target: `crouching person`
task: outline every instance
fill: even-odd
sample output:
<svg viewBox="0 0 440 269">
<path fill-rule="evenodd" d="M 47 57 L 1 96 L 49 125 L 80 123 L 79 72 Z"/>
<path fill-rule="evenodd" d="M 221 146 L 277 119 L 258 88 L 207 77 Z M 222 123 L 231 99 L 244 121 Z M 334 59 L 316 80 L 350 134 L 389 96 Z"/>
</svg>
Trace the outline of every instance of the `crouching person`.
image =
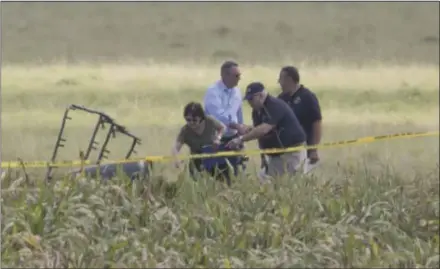
<svg viewBox="0 0 440 269">
<path fill-rule="evenodd" d="M 172 150 L 172 154 L 175 156 L 179 153 L 184 144 L 189 147 L 191 154 L 213 153 L 226 149 L 222 144 L 221 139 L 223 136 L 226 129 L 223 123 L 210 116 L 205 115 L 204 109 L 200 103 L 192 102 L 186 105 L 183 113 L 186 123 L 180 130 L 179 134 L 177 136 L 175 144 Z M 232 158 L 219 157 L 215 158 L 196 158 L 190 160 L 189 167 L 191 176 L 195 179 L 198 172 L 206 171 L 217 179 L 223 179 L 225 178 L 230 185 L 229 170 L 229 166 L 226 161 L 226 159 L 230 159 L 234 162 L 236 161 Z M 179 166 L 178 160 L 175 165 Z"/>
</svg>

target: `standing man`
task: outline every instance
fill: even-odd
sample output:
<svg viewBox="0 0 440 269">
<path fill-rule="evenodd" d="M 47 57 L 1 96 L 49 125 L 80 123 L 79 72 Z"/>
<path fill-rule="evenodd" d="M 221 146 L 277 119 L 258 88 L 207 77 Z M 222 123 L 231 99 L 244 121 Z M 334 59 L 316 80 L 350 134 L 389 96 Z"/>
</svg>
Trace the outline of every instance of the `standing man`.
<svg viewBox="0 0 440 269">
<path fill-rule="evenodd" d="M 258 82 L 255 82 L 248 85 L 245 98 L 253 109 L 252 113 L 253 127 L 242 125 L 235 126 L 241 135 L 233 139 L 227 145 L 233 148 L 245 142 L 258 139 L 259 143 L 261 149 L 281 149 L 305 145 L 306 135 L 292 109 L 282 100 L 268 94 L 263 84 Z M 301 150 L 295 152 L 268 154 L 267 169 L 266 173 L 270 176 L 279 176 L 285 173 L 293 174 L 300 169 L 306 158 L 306 154 L 305 150 Z"/>
<path fill-rule="evenodd" d="M 322 117 L 319 102 L 315 94 L 301 84 L 300 83 L 300 76 L 297 68 L 290 66 L 286 66 L 281 69 L 279 76 L 279 83 L 282 89 L 282 93 L 278 97 L 286 102 L 291 107 L 303 128 L 307 137 L 306 141 L 308 146 L 311 146 L 319 144 L 321 139 L 321 128 Z M 319 160 L 317 149 L 308 149 L 307 153 L 308 162 L 311 166 L 317 164 Z"/>
<path fill-rule="evenodd" d="M 218 120 L 228 127 L 223 137 L 221 142 L 228 142 L 237 135 L 237 131 L 229 127 L 232 124 L 243 124 L 242 99 L 241 91 L 237 87 L 241 74 L 237 63 L 232 61 L 227 61 L 222 64 L 220 72 L 221 77 L 222 78 L 208 88 L 204 97 L 204 105 L 206 114 L 211 116 Z"/>
</svg>

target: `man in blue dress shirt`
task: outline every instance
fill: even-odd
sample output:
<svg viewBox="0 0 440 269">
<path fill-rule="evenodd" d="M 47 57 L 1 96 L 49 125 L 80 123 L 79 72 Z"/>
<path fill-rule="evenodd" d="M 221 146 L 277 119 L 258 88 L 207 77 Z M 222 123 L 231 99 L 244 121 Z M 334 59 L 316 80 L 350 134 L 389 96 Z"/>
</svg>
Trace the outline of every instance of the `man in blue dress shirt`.
<svg viewBox="0 0 440 269">
<path fill-rule="evenodd" d="M 242 106 L 243 99 L 240 90 L 237 86 L 241 78 L 241 74 L 238 63 L 231 61 L 226 61 L 221 66 L 220 71 L 221 79 L 215 82 L 215 83 L 208 87 L 204 97 L 204 103 L 205 113 L 213 117 L 223 123 L 227 128 L 221 140 L 222 143 L 227 143 L 239 135 L 236 129 L 230 128 L 239 125 L 244 124 Z M 248 160 L 245 156 L 243 160 Z"/>
<path fill-rule="evenodd" d="M 228 127 L 224 136 L 224 139 L 229 140 L 236 136 L 237 132 L 236 130 L 229 128 L 230 124 L 243 124 L 242 97 L 240 90 L 237 86 L 241 75 L 238 64 L 232 61 L 227 61 L 221 65 L 221 79 L 216 82 L 207 89 L 204 98 L 204 105 L 206 114 L 212 116 L 223 123 L 224 125 Z"/>
</svg>

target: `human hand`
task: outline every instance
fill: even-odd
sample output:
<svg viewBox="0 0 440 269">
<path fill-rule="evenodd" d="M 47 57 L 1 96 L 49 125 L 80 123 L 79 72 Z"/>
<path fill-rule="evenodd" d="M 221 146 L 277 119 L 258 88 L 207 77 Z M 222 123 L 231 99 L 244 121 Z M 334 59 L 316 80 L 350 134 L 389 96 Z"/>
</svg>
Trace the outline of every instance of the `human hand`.
<svg viewBox="0 0 440 269">
<path fill-rule="evenodd" d="M 175 158 L 172 163 L 173 163 L 174 168 L 178 169 L 182 167 L 180 166 L 185 162 L 182 160 L 177 159 L 179 158 Z"/>
<path fill-rule="evenodd" d="M 212 144 L 213 148 L 216 149 L 220 146 L 221 142 L 221 141 L 218 137 L 216 140 L 215 138 Z"/>
<path fill-rule="evenodd" d="M 310 161 L 310 164 L 314 164 L 318 162 L 319 162 L 320 159 L 319 158 L 318 154 L 317 149 L 309 149 L 307 152 L 307 156 Z"/>
<path fill-rule="evenodd" d="M 216 148 L 221 144 L 222 134 L 216 134 L 212 139 L 212 145 L 215 149 Z"/>
<path fill-rule="evenodd" d="M 241 142 L 242 142 L 240 138 L 235 138 L 233 139 L 227 143 L 226 147 L 227 145 L 227 147 L 232 149 L 236 149 L 240 146 Z"/>
<path fill-rule="evenodd" d="M 233 123 L 229 124 L 228 127 L 232 129 L 237 130 L 239 135 L 243 135 L 247 133 L 248 132 L 250 128 L 247 126 L 243 124 Z"/>
<path fill-rule="evenodd" d="M 237 129 L 239 135 L 243 135 L 249 132 L 250 128 L 248 126 L 242 125 Z"/>
<path fill-rule="evenodd" d="M 230 129 L 238 130 L 236 129 L 239 128 L 240 124 L 236 123 L 229 123 L 228 126 Z"/>
</svg>

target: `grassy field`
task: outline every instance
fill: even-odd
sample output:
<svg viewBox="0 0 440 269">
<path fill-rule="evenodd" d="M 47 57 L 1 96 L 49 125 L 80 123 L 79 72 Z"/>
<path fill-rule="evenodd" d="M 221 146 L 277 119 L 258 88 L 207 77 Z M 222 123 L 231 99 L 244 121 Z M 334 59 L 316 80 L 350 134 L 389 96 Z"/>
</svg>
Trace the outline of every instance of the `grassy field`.
<svg viewBox="0 0 440 269">
<path fill-rule="evenodd" d="M 318 94 L 324 115 L 324 142 L 403 132 L 439 130 L 438 3 L 260 3 L 256 4 L 232 3 L 203 4 L 117 3 L 2 3 L 2 160 L 46 160 L 50 158 L 65 106 L 73 103 L 104 111 L 144 140 L 138 151 L 140 156 L 168 154 L 177 131 L 183 123 L 182 108 L 188 101 L 201 100 L 205 87 L 218 79 L 220 62 L 233 57 L 242 63 L 241 89 L 250 81 L 261 80 L 274 95 L 280 91 L 276 83 L 279 69 L 284 64 L 296 64 L 300 69 L 303 82 Z M 439 137 L 384 141 L 363 145 L 321 150 L 322 164 L 311 175 L 277 179 L 272 185 L 261 186 L 254 180 L 259 157 L 254 156 L 248 174 L 240 176 L 232 188 L 206 181 L 194 183 L 169 164 L 161 164 L 149 181 L 130 184 L 123 178 L 103 184 L 91 179 L 69 181 L 62 178 L 49 185 L 42 184 L 40 170 L 27 169 L 28 179 L 21 170 L 1 174 L 2 267 L 98 267 L 102 268 L 165 267 L 351 267 L 434 268 L 439 266 Z M 66 130 L 67 146 L 60 151 L 60 159 L 76 158 L 90 136 L 95 119 L 74 112 Z M 110 144 L 110 159 L 118 158 L 127 148 L 127 142 L 118 138 Z M 246 121 L 250 123 L 250 108 L 244 103 Z"/>
<path fill-rule="evenodd" d="M 405 64 L 409 62 L 439 63 L 439 26 L 438 3 L 275 3 L 135 3 L 2 3 L 2 15 L 3 61 L 16 63 L 62 61 L 71 63 L 95 61 L 105 62 L 126 61 L 143 62 L 151 60 L 170 62 L 205 62 L 217 64 L 227 58 L 233 58 L 243 62 L 260 64 L 270 62 L 276 63 L 306 60 L 312 62 L 331 62 L 335 60 L 363 64 L 366 60 L 393 61 Z"/>
</svg>

